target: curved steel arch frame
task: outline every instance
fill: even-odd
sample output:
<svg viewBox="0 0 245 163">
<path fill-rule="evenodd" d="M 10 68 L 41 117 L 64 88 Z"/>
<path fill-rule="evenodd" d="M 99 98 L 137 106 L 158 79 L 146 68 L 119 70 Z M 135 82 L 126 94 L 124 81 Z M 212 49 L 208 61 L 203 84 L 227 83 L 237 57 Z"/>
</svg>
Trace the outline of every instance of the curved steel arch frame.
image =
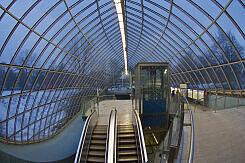
<svg viewBox="0 0 245 163">
<path fill-rule="evenodd" d="M 81 0 L 74 1 L 66 0 L 49 1 L 45 0 L 38 0 L 23 7 L 17 7 L 22 3 L 15 0 L 9 2 L 0 2 L 0 30 L 3 34 L 0 44 L 0 127 L 0 141 L 10 143 L 21 144 L 39 142 L 55 136 L 83 109 L 85 99 L 95 96 L 97 88 L 103 89 L 110 85 L 115 72 L 121 72 L 124 66 L 122 43 L 116 10 L 113 0 L 95 0 L 91 1 Z M 128 60 L 131 71 L 139 61 L 162 62 L 170 62 L 171 85 L 177 86 L 181 83 L 189 83 L 190 88 L 204 89 L 239 90 L 245 89 L 245 45 L 244 26 L 239 22 L 242 18 L 237 15 L 232 5 L 239 6 L 239 10 L 245 10 L 243 2 L 230 0 L 226 3 L 215 0 L 209 0 L 218 11 L 215 15 L 204 3 L 188 0 L 184 1 L 168 0 L 159 2 L 155 0 L 123 0 L 124 10 Z M 223 26 L 224 16 L 230 22 L 230 26 Z M 210 21 L 207 25 L 200 17 L 201 16 Z M 190 12 L 195 9 L 198 13 Z"/>
</svg>

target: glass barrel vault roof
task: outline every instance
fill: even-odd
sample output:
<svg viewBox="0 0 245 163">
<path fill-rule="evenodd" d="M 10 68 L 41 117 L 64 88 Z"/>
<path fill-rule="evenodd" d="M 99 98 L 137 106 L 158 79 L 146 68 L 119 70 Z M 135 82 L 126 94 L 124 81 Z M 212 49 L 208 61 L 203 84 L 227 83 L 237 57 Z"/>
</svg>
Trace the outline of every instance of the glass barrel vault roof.
<svg viewBox="0 0 245 163">
<path fill-rule="evenodd" d="M 84 102 L 95 95 L 97 89 L 102 90 L 112 82 L 114 74 L 120 74 L 124 69 L 124 53 L 116 8 L 113 0 L 25 0 L 1 0 L 0 5 L 0 141 L 11 143 L 30 143 L 42 141 L 57 134 L 83 108 Z M 244 0 L 207 0 L 203 1 L 193 0 L 122 0 L 126 39 L 126 47 L 128 62 L 128 69 L 132 71 L 137 62 L 170 62 L 170 84 L 176 87 L 181 83 L 188 83 L 190 88 L 222 90 L 245 90 L 245 23 L 244 19 L 245 11 Z"/>
</svg>

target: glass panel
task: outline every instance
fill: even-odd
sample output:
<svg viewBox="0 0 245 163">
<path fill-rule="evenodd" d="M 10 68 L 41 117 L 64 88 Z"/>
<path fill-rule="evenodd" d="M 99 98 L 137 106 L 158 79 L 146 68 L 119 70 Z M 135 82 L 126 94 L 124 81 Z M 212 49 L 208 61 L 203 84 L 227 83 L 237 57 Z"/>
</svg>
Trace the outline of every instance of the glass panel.
<svg viewBox="0 0 245 163">
<path fill-rule="evenodd" d="M 27 1 L 29 2 L 21 1 L 15 1 L 14 3 L 9 10 L 10 12 L 18 18 L 20 19 L 25 12 L 27 12 L 27 10 L 35 3 L 32 1 Z"/>
<path fill-rule="evenodd" d="M 243 63 L 236 63 L 238 64 L 233 64 L 232 67 L 237 76 L 238 79 L 241 86 L 241 89 L 245 89 L 245 80 L 244 75 L 245 77 L 245 72 L 242 64 L 245 64 Z"/>
<path fill-rule="evenodd" d="M 7 129 L 8 133 L 7 131 L 8 136 L 10 136 L 14 134 L 15 132 L 14 128 L 15 124 L 14 126 L 15 122 L 15 119 L 11 119 L 13 120 L 8 120 L 7 127 Z"/>
<path fill-rule="evenodd" d="M 52 7 L 58 2 L 55 1 L 43 0 L 39 2 L 28 14 L 23 21 L 26 24 L 30 27 L 31 27 Z M 19 1 L 21 2 L 18 2 L 20 6 L 17 7 L 21 7 L 21 5 L 26 5 L 24 1 Z M 32 1 L 33 4 L 35 2 L 33 1 Z M 32 2 L 31 1 L 29 2 L 30 3 Z"/>
<path fill-rule="evenodd" d="M 216 39 L 221 46 L 221 47 L 226 55 L 226 56 L 229 61 L 233 61 L 238 60 L 241 56 L 244 57 L 243 54 L 244 54 L 245 42 L 244 37 L 242 37 L 240 33 L 236 28 L 232 22 L 230 21 L 226 15 L 222 14 L 220 18 L 217 21 L 220 26 L 222 26 L 223 29 L 225 33 L 221 32 L 221 30 L 218 34 L 218 38 Z M 221 42 L 218 41 L 222 41 L 222 45 Z M 233 45 L 230 44 L 232 43 Z M 233 52 L 233 56 L 232 54 Z M 234 30 L 235 29 L 237 30 Z"/>
<path fill-rule="evenodd" d="M 237 83 L 234 75 L 231 69 L 233 67 L 229 66 L 223 66 L 224 71 L 229 81 L 230 85 L 232 89 L 237 89 L 235 90 L 239 89 L 238 83 Z"/>
<path fill-rule="evenodd" d="M 45 30 L 50 30 L 51 25 L 66 9 L 66 7 L 64 3 L 61 3 L 53 9 L 41 22 L 35 29 L 39 34 L 43 34 Z M 44 35 L 48 38 L 53 37 L 49 34 L 53 34 L 51 33 L 44 33 L 47 35 Z"/>
<path fill-rule="evenodd" d="M 215 74 L 212 75 L 217 75 L 218 79 L 217 81 L 216 79 L 217 84 L 219 81 L 225 89 L 228 89 L 229 86 L 224 75 L 225 75 L 223 71 L 224 71 L 223 68 L 224 67 L 216 67 L 218 68 L 214 68 Z"/>
<path fill-rule="evenodd" d="M 19 24 L 17 28 L 11 36 L 7 43 L 6 47 L 5 47 L 0 59 L 1 62 L 9 64 L 13 58 L 14 55 L 18 47 L 18 46 L 21 42 L 25 36 L 29 31 L 26 27 L 20 24 Z M 8 24 L 4 24 L 3 26 L 8 26 Z"/>
<path fill-rule="evenodd" d="M 235 22 L 244 33 L 245 29 L 245 22 L 243 21 L 239 21 L 243 19 L 242 15 L 243 15 L 244 6 L 240 5 L 242 4 L 238 2 L 240 1 L 233 1 L 227 9 L 226 11 L 228 11 L 228 12 L 232 18 L 232 20 L 233 18 Z"/>
<path fill-rule="evenodd" d="M 206 12 L 211 16 L 214 18 L 218 16 L 218 15 L 221 11 L 222 10 L 211 1 L 204 1 L 194 0 L 194 4 L 195 3 L 199 6 Z"/>
</svg>

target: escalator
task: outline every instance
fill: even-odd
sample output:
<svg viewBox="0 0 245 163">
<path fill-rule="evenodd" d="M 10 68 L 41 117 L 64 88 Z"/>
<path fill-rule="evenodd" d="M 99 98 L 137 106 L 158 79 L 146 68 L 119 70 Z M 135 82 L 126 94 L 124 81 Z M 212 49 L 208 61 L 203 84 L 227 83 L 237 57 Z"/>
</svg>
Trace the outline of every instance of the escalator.
<svg viewBox="0 0 245 163">
<path fill-rule="evenodd" d="M 108 163 L 123 162 L 131 162 L 144 163 L 148 161 L 147 157 L 142 127 L 140 121 L 138 113 L 134 111 L 132 119 L 133 119 L 133 123 L 128 125 L 117 125 L 117 111 L 112 109 L 110 116 L 108 120 L 108 125 L 103 125 L 97 124 L 98 118 L 96 113 L 92 113 L 87 119 L 84 125 L 84 128 L 80 140 L 79 145 L 74 163 L 87 162 L 89 163 L 94 162 L 104 162 Z"/>
<path fill-rule="evenodd" d="M 87 160 L 87 162 L 105 162 L 106 142 L 107 134 L 107 130 L 108 126 L 104 125 L 96 125 L 92 134 L 89 149 Z"/>
<path fill-rule="evenodd" d="M 95 162 L 115 162 L 116 158 L 116 140 L 117 126 L 116 116 L 117 112 L 116 110 L 112 110 L 108 119 L 108 121 L 107 125 L 103 125 L 99 124 L 98 123 L 99 118 L 103 118 L 105 120 L 106 117 L 98 117 L 98 115 L 95 110 L 89 117 L 88 116 L 84 125 L 76 155 L 76 157 L 74 163 L 81 163 L 86 162 L 90 163 Z"/>
<path fill-rule="evenodd" d="M 135 132 L 133 126 L 134 125 L 120 125 L 118 128 L 118 162 L 138 162 L 138 157 L 136 143 Z"/>
</svg>

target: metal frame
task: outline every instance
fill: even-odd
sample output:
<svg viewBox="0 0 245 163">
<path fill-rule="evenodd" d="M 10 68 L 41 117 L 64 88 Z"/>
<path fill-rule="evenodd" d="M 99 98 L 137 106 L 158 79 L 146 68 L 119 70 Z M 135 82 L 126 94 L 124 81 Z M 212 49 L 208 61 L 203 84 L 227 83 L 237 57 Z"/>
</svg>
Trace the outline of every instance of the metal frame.
<svg viewBox="0 0 245 163">
<path fill-rule="evenodd" d="M 8 17 L 15 23 L 9 28 L 9 33 L 5 33 L 5 38 L 0 41 L 0 70 L 1 74 L 0 87 L 0 103 L 7 102 L 5 110 L 6 117 L 0 116 L 0 141 L 19 144 L 39 142 L 52 137 L 61 131 L 85 105 L 81 100 L 95 96 L 97 88 L 104 89 L 112 80 L 114 72 L 120 72 L 123 68 L 123 52 L 119 26 L 115 6 L 113 0 L 96 0 L 92 1 L 80 0 L 76 2 L 71 2 L 67 0 L 58 0 L 46 4 L 46 8 L 42 15 L 35 15 L 34 11 L 43 5 L 41 0 L 36 1 L 27 8 L 23 7 L 23 14 L 19 15 L 15 12 L 17 1 L 13 0 L 7 4 L 0 3 L 0 23 L 6 28 L 9 24 L 4 20 Z M 225 92 L 229 91 L 243 95 L 244 82 L 238 69 L 239 66 L 241 72 L 245 72 L 245 57 L 236 46 L 229 34 L 219 22 L 222 15 L 226 16 L 226 20 L 230 22 L 238 38 L 245 40 L 244 30 L 232 16 L 232 11 L 228 11 L 232 3 L 236 3 L 244 8 L 244 2 L 230 0 L 223 6 L 216 0 L 210 1 L 218 12 L 215 17 L 202 4 L 190 0 L 186 0 L 187 6 L 180 5 L 180 1 L 168 0 L 159 2 L 154 0 L 123 0 L 123 11 L 125 18 L 126 40 L 126 48 L 128 55 L 128 64 L 130 71 L 139 62 L 169 62 L 170 78 L 171 84 L 176 87 L 181 83 L 188 83 L 190 88 L 202 89 L 217 92 Z M 225 51 L 212 30 L 213 26 L 222 35 L 234 54 L 235 60 L 230 60 L 227 56 Z M 14 47 L 13 53 L 9 56 L 8 61 L 3 61 L 7 54 L 8 46 L 14 43 L 14 39 L 19 40 Z M 190 12 L 187 7 L 191 7 L 211 23 L 205 24 L 194 15 L 198 15 Z M 52 130 L 52 126 L 61 124 L 61 128 L 54 133 Z M 25 33 L 19 38 L 18 33 L 19 28 L 25 28 Z M 33 14 L 33 24 L 26 23 L 26 19 Z M 59 14 L 55 14 L 56 10 L 61 8 Z M 22 53 L 28 46 L 28 53 Z M 219 54 L 215 52 L 213 46 L 218 50 Z M 33 40 L 33 45 L 26 45 Z M 37 29 L 43 27 L 42 33 Z M 68 114 L 63 117 L 61 112 Z M 7 85 L 11 82 L 11 88 Z M 52 15 L 53 19 L 48 18 Z M 219 57 L 223 58 L 222 62 Z M 24 56 L 20 62 L 22 55 Z"/>
</svg>

